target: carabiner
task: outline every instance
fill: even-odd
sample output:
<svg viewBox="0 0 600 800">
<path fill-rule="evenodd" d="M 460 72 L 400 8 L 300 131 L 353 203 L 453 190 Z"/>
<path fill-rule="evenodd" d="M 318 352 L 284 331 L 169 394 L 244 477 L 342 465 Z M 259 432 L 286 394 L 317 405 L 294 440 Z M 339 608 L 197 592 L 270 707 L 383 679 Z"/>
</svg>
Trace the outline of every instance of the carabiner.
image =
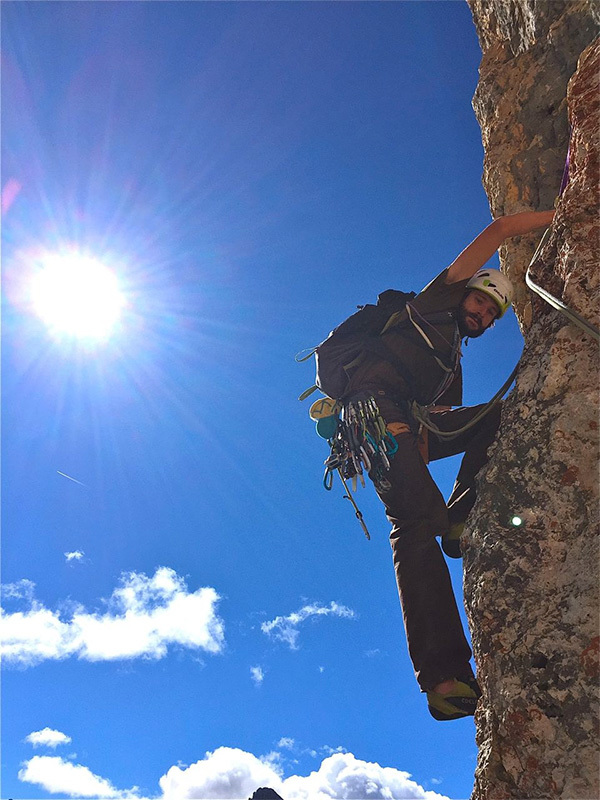
<svg viewBox="0 0 600 800">
<path fill-rule="evenodd" d="M 392 444 L 390 445 L 386 443 L 386 447 L 388 456 L 393 456 L 398 450 L 398 443 L 394 436 L 390 432 L 386 430 L 385 436 L 388 441 Z"/>
<path fill-rule="evenodd" d="M 334 473 L 327 467 L 324 474 L 323 482 L 324 488 L 328 491 L 332 490 L 333 481 L 333 477 Z"/>
</svg>

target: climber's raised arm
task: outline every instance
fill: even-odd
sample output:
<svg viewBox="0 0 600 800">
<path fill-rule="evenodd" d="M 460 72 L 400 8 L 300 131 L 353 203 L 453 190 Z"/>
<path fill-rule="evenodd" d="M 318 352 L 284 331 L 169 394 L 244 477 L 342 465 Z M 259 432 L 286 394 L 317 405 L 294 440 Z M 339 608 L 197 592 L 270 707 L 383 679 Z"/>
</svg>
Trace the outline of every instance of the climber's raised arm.
<svg viewBox="0 0 600 800">
<path fill-rule="evenodd" d="M 445 281 L 446 285 L 470 278 L 488 261 L 506 239 L 528 233 L 536 229 L 549 226 L 552 222 L 555 211 L 553 210 L 538 212 L 528 211 L 498 218 L 485 228 L 459 255 L 450 266 Z"/>
</svg>

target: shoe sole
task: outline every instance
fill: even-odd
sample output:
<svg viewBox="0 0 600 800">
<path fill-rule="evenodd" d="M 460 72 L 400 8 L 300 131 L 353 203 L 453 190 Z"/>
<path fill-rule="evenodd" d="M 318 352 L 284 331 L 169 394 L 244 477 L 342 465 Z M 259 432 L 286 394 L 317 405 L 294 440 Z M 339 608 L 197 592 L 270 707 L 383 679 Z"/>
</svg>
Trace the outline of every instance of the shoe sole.
<svg viewBox="0 0 600 800">
<path fill-rule="evenodd" d="M 436 704 L 435 706 L 428 702 L 428 709 L 431 715 L 438 721 L 447 721 L 474 715 L 478 701 L 482 695 L 479 685 L 474 677 L 469 676 L 459 681 L 461 683 L 473 693 L 466 696 L 441 696 L 434 693 L 428 693 L 428 699 Z"/>
<path fill-rule="evenodd" d="M 448 714 L 444 714 L 436 709 L 435 709 L 428 705 L 428 709 L 432 717 L 438 721 L 449 721 L 462 718 L 465 718 L 473 715 L 465 713 L 458 713 L 450 715 Z"/>
</svg>

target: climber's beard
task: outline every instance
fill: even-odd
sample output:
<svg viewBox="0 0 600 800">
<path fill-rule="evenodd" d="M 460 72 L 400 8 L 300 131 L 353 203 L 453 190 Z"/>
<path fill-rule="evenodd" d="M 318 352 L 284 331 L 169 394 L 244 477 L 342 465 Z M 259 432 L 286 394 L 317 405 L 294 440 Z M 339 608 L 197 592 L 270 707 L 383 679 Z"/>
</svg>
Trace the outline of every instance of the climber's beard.
<svg viewBox="0 0 600 800">
<path fill-rule="evenodd" d="M 483 335 L 487 329 L 482 324 L 481 318 L 475 313 L 465 311 L 464 300 L 462 301 L 458 309 L 457 321 L 459 330 L 462 337 L 477 338 Z"/>
</svg>

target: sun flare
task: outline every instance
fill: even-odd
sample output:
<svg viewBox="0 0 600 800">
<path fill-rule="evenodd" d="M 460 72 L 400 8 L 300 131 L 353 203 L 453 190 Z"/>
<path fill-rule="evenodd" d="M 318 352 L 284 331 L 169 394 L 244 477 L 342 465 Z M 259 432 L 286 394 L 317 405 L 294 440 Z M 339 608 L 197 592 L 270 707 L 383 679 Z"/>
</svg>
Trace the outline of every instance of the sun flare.
<svg viewBox="0 0 600 800">
<path fill-rule="evenodd" d="M 35 311 L 51 330 L 80 339 L 99 340 L 107 338 L 113 330 L 120 316 L 125 301 L 117 279 L 113 271 L 91 256 L 75 253 L 63 254 L 50 254 L 45 256 L 32 280 L 31 297 Z"/>
</svg>

